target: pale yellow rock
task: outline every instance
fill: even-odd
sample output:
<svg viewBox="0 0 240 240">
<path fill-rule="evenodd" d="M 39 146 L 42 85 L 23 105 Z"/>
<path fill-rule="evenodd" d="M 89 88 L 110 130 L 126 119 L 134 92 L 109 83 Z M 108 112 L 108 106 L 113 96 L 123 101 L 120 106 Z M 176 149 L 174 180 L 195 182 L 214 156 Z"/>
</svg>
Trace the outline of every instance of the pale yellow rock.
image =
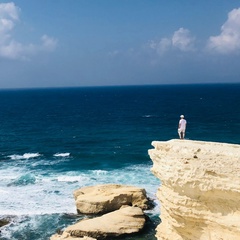
<svg viewBox="0 0 240 240">
<path fill-rule="evenodd" d="M 87 236 L 96 238 L 100 239 L 119 236 L 125 234 L 130 234 L 139 232 L 144 227 L 145 223 L 145 216 L 143 212 L 139 207 L 135 207 L 125 206 L 120 209 L 110 213 L 108 213 L 102 216 L 91 219 L 82 220 L 75 224 L 66 228 L 65 233 L 69 234 L 73 237 L 78 237 Z"/>
<path fill-rule="evenodd" d="M 101 185 L 86 187 L 81 188 L 75 191 L 74 192 L 74 196 L 76 204 L 77 209 L 79 213 L 90 214 L 97 214 L 110 212 L 118 209 L 124 205 L 135 206 L 139 207 L 144 210 L 149 209 L 149 200 L 147 197 L 145 189 L 139 188 L 132 186 L 121 185 L 115 184 L 104 184 L 106 185 Z"/>
<path fill-rule="evenodd" d="M 50 237 L 50 240 L 97 240 L 97 239 L 89 237 L 83 236 L 85 237 L 71 237 L 69 233 L 65 232 L 61 235 L 59 234 L 55 234 Z"/>
<path fill-rule="evenodd" d="M 161 218 L 162 222 L 157 229 L 157 240 L 240 240 L 240 145 L 210 142 L 183 140 L 171 140 L 166 142 L 153 142 L 154 149 L 149 150 L 149 155 L 153 162 L 152 173 L 161 180 L 161 185 L 157 194 L 161 204 Z"/>
</svg>

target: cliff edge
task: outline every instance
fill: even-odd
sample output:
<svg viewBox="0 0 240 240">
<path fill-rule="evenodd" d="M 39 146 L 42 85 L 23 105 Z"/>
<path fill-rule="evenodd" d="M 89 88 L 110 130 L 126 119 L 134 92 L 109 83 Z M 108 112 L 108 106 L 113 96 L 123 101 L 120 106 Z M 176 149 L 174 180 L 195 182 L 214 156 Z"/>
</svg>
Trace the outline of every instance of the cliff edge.
<svg viewBox="0 0 240 240">
<path fill-rule="evenodd" d="M 154 149 L 149 150 L 149 155 L 153 162 L 152 173 L 161 180 L 161 185 L 157 193 L 161 206 L 161 213 L 160 217 L 162 222 L 157 228 L 157 240 L 240 240 L 240 145 L 210 142 L 183 140 L 169 140 L 171 141 L 161 142 L 156 141 L 152 142 Z"/>
</svg>

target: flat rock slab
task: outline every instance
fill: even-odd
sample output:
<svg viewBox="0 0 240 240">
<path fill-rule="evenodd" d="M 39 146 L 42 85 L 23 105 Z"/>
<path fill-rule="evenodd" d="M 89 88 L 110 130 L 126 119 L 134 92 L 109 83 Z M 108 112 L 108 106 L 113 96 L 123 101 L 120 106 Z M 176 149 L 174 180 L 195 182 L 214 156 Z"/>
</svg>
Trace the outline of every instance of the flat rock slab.
<svg viewBox="0 0 240 240">
<path fill-rule="evenodd" d="M 147 197 L 145 189 L 130 186 L 114 184 L 106 184 L 104 185 L 100 185 L 80 188 L 80 189 L 74 191 L 74 196 L 76 204 L 77 210 L 79 213 L 88 214 L 101 214 L 111 212 L 116 210 L 120 208 L 124 205 L 135 206 L 140 208 L 144 210 L 149 209 L 151 204 L 149 199 Z"/>
<path fill-rule="evenodd" d="M 122 235 L 128 234 L 137 233 L 142 230 L 145 224 L 145 216 L 141 208 L 137 207 L 124 206 L 120 209 L 110 213 L 108 213 L 102 216 L 91 219 L 86 219 L 66 228 L 64 232 L 69 234 L 73 237 L 81 237 L 86 236 L 95 238 L 99 239 L 103 239 L 111 237 L 116 237 Z"/>
<path fill-rule="evenodd" d="M 66 233 L 61 234 L 63 235 L 57 234 L 53 234 L 55 235 L 51 236 L 50 240 L 97 240 L 97 239 L 89 237 L 86 237 L 86 236 L 78 238 L 79 237 L 75 238 L 77 237 L 71 237 L 70 234 L 65 232 Z"/>
</svg>

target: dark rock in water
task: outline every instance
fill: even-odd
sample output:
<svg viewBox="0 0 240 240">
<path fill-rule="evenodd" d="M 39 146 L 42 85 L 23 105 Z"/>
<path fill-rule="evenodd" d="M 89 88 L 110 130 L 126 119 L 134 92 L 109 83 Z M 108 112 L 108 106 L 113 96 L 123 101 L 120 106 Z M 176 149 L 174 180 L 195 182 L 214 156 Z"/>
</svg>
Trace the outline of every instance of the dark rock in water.
<svg viewBox="0 0 240 240">
<path fill-rule="evenodd" d="M 8 218 L 3 218 L 1 219 L 0 220 L 0 227 L 1 227 L 10 223 L 12 221 Z"/>
</svg>

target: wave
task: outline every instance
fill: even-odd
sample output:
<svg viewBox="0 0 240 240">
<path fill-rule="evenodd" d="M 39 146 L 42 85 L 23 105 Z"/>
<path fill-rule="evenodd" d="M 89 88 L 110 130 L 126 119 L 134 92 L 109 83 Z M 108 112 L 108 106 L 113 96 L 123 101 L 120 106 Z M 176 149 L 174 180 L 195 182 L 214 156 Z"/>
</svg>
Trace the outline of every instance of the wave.
<svg viewBox="0 0 240 240">
<path fill-rule="evenodd" d="M 36 182 L 36 178 L 33 174 L 29 173 L 28 173 L 26 174 L 25 174 L 19 177 L 15 180 L 14 180 L 12 184 L 9 184 L 9 186 L 13 185 L 18 186 L 22 186 L 30 184 L 34 184 Z"/>
<path fill-rule="evenodd" d="M 155 200 L 155 194 L 159 185 L 159 181 L 151 174 L 149 165 L 133 165 L 130 167 L 121 168 L 107 171 L 102 169 L 90 170 L 75 169 L 74 171 L 54 171 L 54 168 L 44 168 L 42 171 L 38 169 L 32 169 L 32 162 L 31 164 L 31 169 L 28 168 L 28 164 L 24 164 L 24 169 L 15 166 L 7 168 L 4 167 L 0 168 L 0 210 L 1 214 L 22 215 L 23 211 L 26 214 L 46 214 L 69 213 L 74 213 L 76 212 L 74 199 L 72 195 L 73 191 L 81 187 L 102 184 L 107 184 L 111 183 L 131 185 L 145 188 L 150 198 Z M 18 198 L 13 198 L 12 196 L 18 192 Z"/>
<path fill-rule="evenodd" d="M 71 225 L 80 220 L 83 219 L 83 216 L 78 216 L 71 214 L 38 214 L 40 215 L 30 214 L 32 215 L 11 216 L 11 218 L 7 217 L 12 223 L 7 225 L 1 228 L 0 239 L 4 240 L 8 240 L 31 239 L 44 240 L 49 239 L 52 234 L 56 232 L 56 228 L 61 229 L 65 228 L 66 226 Z"/>
<path fill-rule="evenodd" d="M 60 182 L 67 182 L 74 183 L 79 182 L 83 183 L 89 181 L 89 177 L 75 176 L 59 176 L 58 178 L 57 176 L 57 181 Z"/>
<path fill-rule="evenodd" d="M 104 170 L 94 170 L 92 171 L 94 175 L 104 175 L 108 174 L 108 171 Z"/>
<path fill-rule="evenodd" d="M 41 156 L 41 154 L 37 153 L 25 153 L 22 155 L 15 154 L 8 156 L 8 157 L 13 160 L 19 160 L 26 159 L 35 158 Z"/>
<path fill-rule="evenodd" d="M 57 153 L 52 156 L 59 157 L 69 157 L 70 155 L 70 153 Z"/>
<path fill-rule="evenodd" d="M 142 115 L 142 118 L 157 118 L 159 116 L 155 115 L 151 115 L 149 114 L 147 115 Z"/>
</svg>

